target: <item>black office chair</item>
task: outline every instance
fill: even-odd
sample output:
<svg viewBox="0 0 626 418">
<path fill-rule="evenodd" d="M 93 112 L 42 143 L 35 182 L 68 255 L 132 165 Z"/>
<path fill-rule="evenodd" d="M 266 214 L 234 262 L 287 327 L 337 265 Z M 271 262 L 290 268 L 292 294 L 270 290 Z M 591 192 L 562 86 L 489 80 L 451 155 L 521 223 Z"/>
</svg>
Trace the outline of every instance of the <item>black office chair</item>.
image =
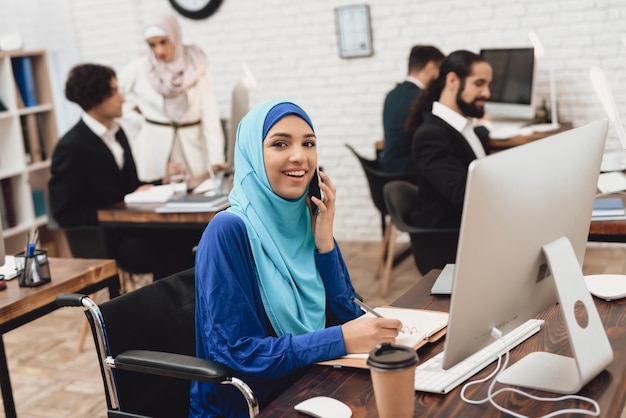
<svg viewBox="0 0 626 418">
<path fill-rule="evenodd" d="M 232 376 L 232 371 L 221 364 L 195 357 L 195 294 L 194 269 L 192 268 L 160 280 L 97 306 L 88 296 L 77 294 L 64 294 L 57 296 L 57 303 L 62 306 L 83 306 L 87 308 L 85 313 L 91 325 L 103 379 L 109 417 L 186 417 L 188 413 L 190 381 L 194 380 L 219 384 L 231 384 L 241 391 L 248 405 L 249 415 L 254 417 L 259 411 L 258 403 L 250 388 L 241 380 Z"/>
<path fill-rule="evenodd" d="M 407 221 L 414 208 L 418 192 L 418 186 L 412 183 L 404 181 L 392 181 L 385 185 L 383 191 L 385 202 L 391 218 L 398 230 L 409 233 L 414 261 L 421 274 L 425 274 L 432 269 L 442 269 L 446 264 L 455 262 L 459 233 L 459 229 L 453 229 L 423 228 L 410 225 Z M 394 241 L 390 240 L 389 245 L 394 245 Z"/>
<path fill-rule="evenodd" d="M 392 221 L 388 221 L 388 213 L 383 194 L 383 188 L 388 182 L 392 181 L 401 180 L 411 182 L 415 182 L 415 175 L 411 174 L 401 174 L 384 172 L 380 170 L 377 160 L 369 160 L 362 156 L 349 144 L 344 144 L 357 158 L 367 178 L 370 194 L 374 205 L 380 213 L 381 219 L 381 228 L 383 235 L 383 240 L 381 254 L 379 258 L 376 270 L 376 276 L 380 273 L 383 264 L 393 265 L 395 261 L 395 245 L 391 247 L 389 245 L 391 235 L 395 236 L 395 227 Z M 386 272 L 382 283 L 388 282 L 390 272 Z M 383 286 L 382 296 L 386 296 L 386 288 Z"/>
<path fill-rule="evenodd" d="M 104 230 L 98 226 L 83 226 L 61 227 L 53 215 L 48 203 L 47 213 L 48 217 L 47 226 L 49 230 L 56 230 L 61 231 L 65 234 L 72 257 L 77 258 L 85 258 L 108 259 L 112 258 L 109 250 L 106 244 L 106 240 Z"/>
</svg>

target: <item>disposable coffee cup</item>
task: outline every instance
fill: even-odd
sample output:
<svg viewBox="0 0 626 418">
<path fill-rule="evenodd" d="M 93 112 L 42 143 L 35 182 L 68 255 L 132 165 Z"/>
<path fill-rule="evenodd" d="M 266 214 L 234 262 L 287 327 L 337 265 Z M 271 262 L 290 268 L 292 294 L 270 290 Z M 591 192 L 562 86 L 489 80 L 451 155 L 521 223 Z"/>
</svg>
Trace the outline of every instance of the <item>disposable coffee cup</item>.
<svg viewBox="0 0 626 418">
<path fill-rule="evenodd" d="M 379 418 L 413 418 L 415 403 L 415 391 L 414 387 L 415 369 L 418 362 L 418 357 L 414 349 L 401 345 L 385 343 L 378 346 L 369 353 L 367 364 L 370 369 Z"/>
</svg>

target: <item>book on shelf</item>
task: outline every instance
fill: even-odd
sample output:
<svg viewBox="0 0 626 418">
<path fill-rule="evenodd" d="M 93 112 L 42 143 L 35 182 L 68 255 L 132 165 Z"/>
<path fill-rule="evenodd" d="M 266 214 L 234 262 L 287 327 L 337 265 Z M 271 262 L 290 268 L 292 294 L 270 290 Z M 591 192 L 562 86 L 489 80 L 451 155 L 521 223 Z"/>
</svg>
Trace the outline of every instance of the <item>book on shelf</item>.
<svg viewBox="0 0 626 418">
<path fill-rule="evenodd" d="M 0 189 L 0 221 L 3 229 L 8 229 L 9 227 L 6 206 L 4 202 L 3 194 Z"/>
<path fill-rule="evenodd" d="M 17 225 L 17 221 L 15 205 L 13 189 L 13 186 L 11 178 L 5 178 L 0 181 L 0 186 L 1 186 L 4 204 L 5 214 L 7 221 L 7 228 L 13 227 Z"/>
<path fill-rule="evenodd" d="M 32 196 L 34 211 L 36 217 L 41 217 L 46 215 L 47 211 L 45 195 L 45 191 L 42 189 L 32 189 Z"/>
<path fill-rule="evenodd" d="M 20 57 L 15 57 L 11 60 L 14 77 L 24 106 L 29 107 L 37 105 L 37 98 L 35 80 L 31 57 L 25 56 Z"/>
<path fill-rule="evenodd" d="M 22 125 L 22 133 L 24 137 L 24 145 L 27 154 L 29 154 L 33 163 L 39 162 L 44 160 L 44 153 L 41 147 L 42 142 L 40 138 L 40 131 L 38 128 L 37 115 L 30 114 L 28 115 L 24 115 L 20 117 Z"/>
<path fill-rule="evenodd" d="M 385 318 L 393 318 L 398 319 L 403 323 L 403 328 L 399 335 L 394 343 L 411 347 L 416 350 L 427 343 L 436 341 L 446 333 L 449 314 L 445 312 L 418 309 L 414 309 L 390 307 L 377 307 L 374 310 Z M 363 353 L 361 354 L 351 354 L 332 360 L 317 363 L 317 364 L 338 367 L 368 368 L 366 363 L 369 353 Z M 374 317 L 371 313 L 367 313 L 363 316 L 369 316 Z"/>
<path fill-rule="evenodd" d="M 623 201 L 620 197 L 599 197 L 594 200 L 594 204 L 592 213 L 592 217 L 594 218 L 606 216 L 622 216 L 626 215 L 626 212 Z"/>
<path fill-rule="evenodd" d="M 48 154 L 45 143 L 45 134 L 43 116 L 44 115 L 38 114 L 35 115 L 37 130 L 37 137 L 39 142 L 39 146 L 42 160 L 44 161 L 48 158 Z"/>
<path fill-rule="evenodd" d="M 27 124 L 26 118 L 25 114 L 20 117 L 20 124 L 22 135 L 23 145 L 25 154 L 25 158 L 26 164 L 31 164 L 33 161 L 32 155 L 30 147 L 30 142 Z"/>
</svg>

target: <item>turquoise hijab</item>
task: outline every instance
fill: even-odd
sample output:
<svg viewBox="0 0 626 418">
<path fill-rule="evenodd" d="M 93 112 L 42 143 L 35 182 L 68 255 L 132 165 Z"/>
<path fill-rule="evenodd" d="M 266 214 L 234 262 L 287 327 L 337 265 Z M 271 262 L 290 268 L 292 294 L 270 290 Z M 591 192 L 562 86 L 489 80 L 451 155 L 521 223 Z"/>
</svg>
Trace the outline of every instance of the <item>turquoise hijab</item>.
<svg viewBox="0 0 626 418">
<path fill-rule="evenodd" d="M 306 192 L 297 200 L 287 200 L 275 194 L 270 185 L 264 164 L 263 141 L 268 130 L 285 115 L 294 114 L 302 118 L 313 128 L 310 118 L 301 108 L 290 102 L 277 100 L 264 103 L 252 109 L 240 122 L 237 133 L 234 158 L 235 169 L 234 186 L 229 196 L 231 206 L 228 211 L 238 215 L 245 223 L 253 255 L 261 298 L 271 324 L 279 336 L 286 334 L 299 335 L 324 328 L 326 320 L 325 313 L 326 300 L 325 289 L 314 258 L 315 244 L 311 224 L 311 216 L 305 200 Z"/>
</svg>

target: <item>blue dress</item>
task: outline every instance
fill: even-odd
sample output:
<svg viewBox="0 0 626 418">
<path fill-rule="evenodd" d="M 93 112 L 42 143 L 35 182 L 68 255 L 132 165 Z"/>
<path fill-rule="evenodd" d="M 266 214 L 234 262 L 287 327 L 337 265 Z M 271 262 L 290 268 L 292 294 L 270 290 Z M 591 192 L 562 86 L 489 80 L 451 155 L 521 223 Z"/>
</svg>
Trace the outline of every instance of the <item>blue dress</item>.
<svg viewBox="0 0 626 418">
<path fill-rule="evenodd" d="M 238 215 L 221 211 L 209 224 L 200 241 L 196 257 L 196 348 L 198 357 L 217 361 L 233 369 L 235 375 L 250 385 L 258 399 L 261 409 L 288 387 L 304 368 L 312 363 L 336 358 L 347 354 L 340 325 L 361 315 L 361 309 L 349 299 L 356 295 L 340 251 L 336 244 L 333 251 L 324 254 L 316 253 L 315 258 L 326 292 L 326 328 L 298 336 L 288 334 L 277 337 L 265 313 L 258 287 L 253 258 L 245 225 Z M 248 417 L 245 399 L 237 389 L 229 385 L 215 385 L 197 382 L 192 382 L 189 417 Z"/>
</svg>

